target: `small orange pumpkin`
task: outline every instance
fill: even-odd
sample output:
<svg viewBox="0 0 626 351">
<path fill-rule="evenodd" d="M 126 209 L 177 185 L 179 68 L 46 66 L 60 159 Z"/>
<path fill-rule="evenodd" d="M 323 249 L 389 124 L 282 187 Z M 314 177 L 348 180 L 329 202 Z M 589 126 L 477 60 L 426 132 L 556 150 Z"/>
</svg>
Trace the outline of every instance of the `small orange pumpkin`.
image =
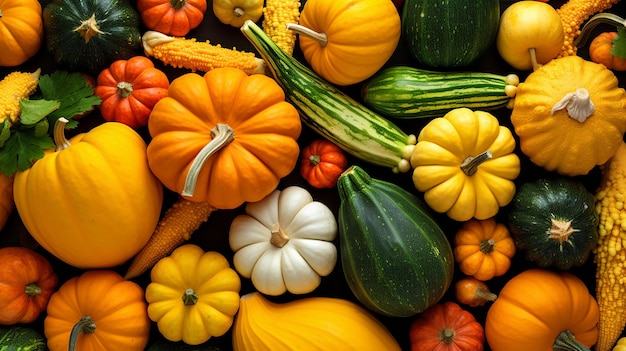
<svg viewBox="0 0 626 351">
<path fill-rule="evenodd" d="M 257 202 L 275 190 L 280 180 L 294 169 L 299 157 L 299 148 L 296 141 L 301 131 L 300 117 L 295 107 L 285 101 L 285 94 L 276 81 L 265 75 L 247 75 L 244 71 L 234 68 L 218 68 L 201 75 L 189 72 L 172 81 L 168 95 L 156 104 L 149 119 L 148 128 L 152 138 L 148 146 L 147 152 L 150 168 L 166 187 L 195 202 L 207 202 L 219 209 L 229 209 L 237 207 L 246 202 Z"/>
<path fill-rule="evenodd" d="M 17 66 L 22 64 L 35 55 L 39 50 L 42 44 L 44 31 L 43 26 L 42 8 L 40 2 L 36 0 L 0 0 L 0 42 L 0 66 Z"/>
<path fill-rule="evenodd" d="M 608 68 L 617 71 L 626 71 L 626 59 L 612 54 L 611 51 L 613 48 L 613 42 L 617 36 L 617 32 L 602 32 L 593 39 L 589 47 L 589 53 L 590 59 L 594 62 L 603 64 Z"/>
<path fill-rule="evenodd" d="M 5 247 L 0 249 L 0 286 L 0 324 L 9 325 L 20 323 L 30 323 L 36 320 L 45 309 L 51 296 L 55 290 L 58 283 L 58 278 L 50 262 L 42 255 L 30 249 L 23 247 Z"/>
<path fill-rule="evenodd" d="M 336 186 L 338 178 L 346 168 L 348 164 L 347 158 L 341 149 L 337 145 L 330 141 L 325 139 L 316 139 L 302 150 L 300 172 L 302 177 L 312 186 L 316 188 L 331 188 Z"/>
<path fill-rule="evenodd" d="M 184 36 L 188 34 L 190 30 L 197 27 L 202 21 L 207 8 L 207 0 L 138 0 L 136 6 L 144 25 L 150 29 L 166 34 L 176 36 Z"/>
</svg>

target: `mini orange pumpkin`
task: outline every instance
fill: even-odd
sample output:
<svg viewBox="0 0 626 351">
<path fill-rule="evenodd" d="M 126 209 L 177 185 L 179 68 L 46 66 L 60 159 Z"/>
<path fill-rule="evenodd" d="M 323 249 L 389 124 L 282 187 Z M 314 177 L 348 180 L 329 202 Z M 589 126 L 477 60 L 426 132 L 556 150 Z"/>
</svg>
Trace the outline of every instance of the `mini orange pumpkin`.
<svg viewBox="0 0 626 351">
<path fill-rule="evenodd" d="M 589 47 L 589 53 L 590 59 L 594 62 L 603 64 L 608 68 L 617 71 L 626 71 L 626 59 L 612 54 L 611 51 L 613 48 L 613 42 L 617 36 L 617 32 L 602 32 L 593 39 Z"/>
<path fill-rule="evenodd" d="M 348 161 L 343 151 L 337 145 L 330 141 L 325 139 L 316 139 L 302 150 L 300 172 L 302 177 L 312 186 L 316 188 L 331 188 L 336 186 L 338 178 L 348 165 Z"/>
<path fill-rule="evenodd" d="M 40 2 L 36 0 L 0 0 L 0 38 L 0 66 L 17 66 L 25 62 L 39 51 L 43 40 L 44 31 L 43 26 L 42 8 Z"/>
<path fill-rule="evenodd" d="M 236 208 L 245 202 L 259 201 L 274 190 L 281 179 L 294 169 L 299 157 L 299 148 L 296 141 L 301 131 L 300 117 L 295 107 L 285 101 L 285 94 L 276 81 L 267 76 L 258 74 L 249 76 L 242 70 L 234 68 L 217 68 L 202 75 L 188 72 L 172 81 L 168 96 L 157 102 L 149 119 L 148 128 L 152 138 L 147 148 L 148 161 L 153 172 L 166 187 L 195 202 L 205 201 L 220 209 Z"/>
<path fill-rule="evenodd" d="M 188 34 L 190 30 L 197 27 L 202 21 L 207 8 L 207 0 L 138 0 L 136 6 L 144 25 L 150 29 L 166 34 L 176 36 L 184 36 Z"/>
</svg>

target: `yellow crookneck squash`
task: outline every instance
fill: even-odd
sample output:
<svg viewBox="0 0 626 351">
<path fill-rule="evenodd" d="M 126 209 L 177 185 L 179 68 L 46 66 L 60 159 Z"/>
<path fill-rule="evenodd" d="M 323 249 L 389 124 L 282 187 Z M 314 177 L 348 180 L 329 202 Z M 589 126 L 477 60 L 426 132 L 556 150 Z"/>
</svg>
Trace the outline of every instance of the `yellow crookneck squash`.
<svg viewBox="0 0 626 351">
<path fill-rule="evenodd" d="M 234 68 L 217 68 L 205 74 L 187 73 L 172 81 L 167 97 L 160 100 L 153 108 L 148 125 L 151 138 L 147 151 L 150 168 L 166 187 L 195 202 L 206 202 L 219 209 L 232 209 L 246 202 L 257 202 L 276 189 L 280 180 L 294 169 L 299 157 L 299 147 L 296 141 L 301 131 L 300 117 L 295 107 L 285 101 L 285 94 L 278 84 L 268 76 L 257 74 L 248 76 L 244 71 Z"/>
<path fill-rule="evenodd" d="M 416 146 L 411 158 L 413 169 L 413 182 L 418 191 L 424 192 L 424 200 L 435 212 L 446 213 L 452 220 L 465 221 L 474 218 L 481 220 L 491 218 L 498 212 L 500 207 L 508 204 L 516 193 L 514 181 L 520 173 L 520 159 L 514 152 L 516 143 L 510 130 L 506 127 L 500 125 L 496 117 L 484 111 L 473 111 L 467 108 L 458 108 L 452 110 L 442 117 L 431 120 L 420 132 Z"/>
<path fill-rule="evenodd" d="M 554 171 L 567 176 L 585 175 L 597 165 L 604 164 L 617 150 L 626 131 L 626 91 L 618 86 L 618 80 L 613 73 L 603 65 L 594 63 L 577 56 L 568 56 L 555 59 L 532 72 L 518 87 L 511 116 L 511 121 L 519 138 L 521 150 L 533 163 L 550 171 Z"/>
<path fill-rule="evenodd" d="M 60 119 L 55 126 L 54 137 L 57 149 L 51 149 L 29 169 L 16 172 L 14 182 L 14 198 L 17 211 L 28 231 L 42 247 L 67 264 L 80 268 L 107 268 L 122 264 L 132 257 L 144 246 L 151 236 L 159 219 L 163 197 L 163 187 L 149 169 L 146 154 L 146 144 L 139 134 L 125 124 L 114 122 L 107 122 L 66 140 L 64 133 L 65 119 Z"/>
<path fill-rule="evenodd" d="M 206 252 L 195 244 L 186 244 L 175 249 L 170 256 L 160 259 L 153 268 L 150 275 L 151 281 L 146 288 L 145 297 L 148 303 L 148 315 L 157 325 L 160 332 L 166 339 L 176 342 L 182 340 L 185 344 L 197 345 L 205 342 L 214 336 L 221 336 L 231 328 L 235 315 L 239 309 L 241 281 L 235 270 L 231 268 L 226 258 L 218 252 L 212 251 Z"/>
</svg>

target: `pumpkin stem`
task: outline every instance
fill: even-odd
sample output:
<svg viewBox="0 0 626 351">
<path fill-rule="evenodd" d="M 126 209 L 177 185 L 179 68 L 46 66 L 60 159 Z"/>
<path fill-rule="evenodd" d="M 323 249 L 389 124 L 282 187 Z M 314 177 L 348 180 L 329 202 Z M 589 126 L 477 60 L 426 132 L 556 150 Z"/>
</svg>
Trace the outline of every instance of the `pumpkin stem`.
<svg viewBox="0 0 626 351">
<path fill-rule="evenodd" d="M 30 283 L 25 286 L 25 294 L 30 297 L 34 297 L 41 294 L 42 293 L 42 289 L 36 284 L 34 283 Z"/>
<path fill-rule="evenodd" d="M 466 175 L 471 176 L 476 173 L 479 166 L 484 162 L 492 158 L 492 154 L 491 150 L 488 150 L 476 156 L 469 156 L 465 159 L 463 161 L 460 166 L 461 169 Z"/>
<path fill-rule="evenodd" d="M 577 341 L 572 333 L 568 330 L 564 330 L 557 336 L 553 345 L 552 346 L 553 351 L 590 351 L 590 349 L 585 346 L 581 344 Z"/>
<path fill-rule="evenodd" d="M 552 219 L 551 222 L 552 225 L 549 231 L 548 236 L 549 239 L 554 239 L 558 241 L 562 252 L 562 246 L 564 242 L 569 242 L 569 236 L 575 232 L 575 230 L 572 226 L 572 220 L 566 222 L 562 220 Z"/>
<path fill-rule="evenodd" d="M 180 10 L 181 9 L 186 5 L 186 1 L 184 0 L 170 0 L 170 3 L 172 7 L 176 10 Z"/>
<path fill-rule="evenodd" d="M 288 242 L 290 239 L 289 237 L 280 226 L 278 223 L 272 225 L 270 243 L 276 247 L 281 248 L 285 246 Z"/>
<path fill-rule="evenodd" d="M 53 139 L 56 146 L 55 151 L 60 151 L 65 149 L 72 145 L 69 141 L 65 136 L 64 129 L 65 131 L 65 125 L 69 122 L 66 118 L 62 117 L 55 122 L 53 133 Z"/>
<path fill-rule="evenodd" d="M 488 289 L 481 286 L 477 286 L 474 297 L 474 299 L 478 301 L 491 302 L 495 301 L 497 299 L 497 295 Z"/>
<path fill-rule="evenodd" d="M 482 253 L 487 254 L 493 252 L 496 244 L 495 240 L 490 238 L 491 239 L 483 240 L 479 243 L 479 248 Z"/>
<path fill-rule="evenodd" d="M 286 24 L 287 30 L 292 30 L 298 34 L 303 35 L 314 40 L 318 42 L 321 47 L 325 47 L 328 43 L 328 39 L 326 33 L 320 33 L 313 30 L 307 27 L 297 24 L 291 23 Z"/>
<path fill-rule="evenodd" d="M 182 298 L 184 305 L 188 306 L 190 305 L 194 305 L 198 302 L 199 298 L 199 297 L 195 290 L 191 288 L 189 288 L 184 291 Z"/>
<path fill-rule="evenodd" d="M 133 87 L 131 83 L 124 81 L 117 83 L 117 95 L 122 98 L 126 98 L 131 95 L 133 91 Z"/>
<path fill-rule="evenodd" d="M 96 325 L 92 317 L 88 316 L 83 316 L 73 327 L 70 334 L 68 351 L 75 351 L 78 338 L 81 333 L 86 334 L 90 334 L 95 332 Z"/>
<path fill-rule="evenodd" d="M 438 332 L 438 336 L 439 340 L 447 345 L 449 345 L 453 343 L 456 335 L 455 331 L 452 329 L 446 327 L 444 328 Z"/>
<path fill-rule="evenodd" d="M 233 16 L 236 17 L 240 17 L 244 15 L 245 14 L 245 10 L 243 8 L 236 6 L 233 10 Z"/>
<path fill-rule="evenodd" d="M 209 143 L 205 145 L 195 157 L 186 176 L 184 187 L 181 195 L 186 196 L 193 196 L 194 194 L 198 176 L 202 167 L 207 159 L 211 156 L 234 140 L 234 130 L 229 125 L 223 124 L 217 124 L 211 131 L 210 135 L 212 139 Z"/>
<path fill-rule="evenodd" d="M 578 88 L 575 92 L 567 94 L 558 102 L 552 107 L 551 114 L 552 116 L 556 112 L 565 108 L 570 117 L 582 123 L 590 116 L 592 115 L 595 109 L 595 106 L 591 100 L 588 90 L 585 88 Z"/>
<path fill-rule="evenodd" d="M 619 28 L 626 25 L 626 19 L 622 18 L 615 14 L 603 12 L 596 14 L 589 19 L 583 26 L 580 31 L 580 34 L 574 39 L 573 44 L 576 47 L 580 47 L 584 46 L 589 38 L 592 34 L 596 26 L 600 24 L 606 24 L 616 26 L 614 27 Z"/>
<path fill-rule="evenodd" d="M 89 19 L 82 21 L 80 25 L 72 31 L 79 33 L 84 39 L 87 44 L 91 38 L 96 35 L 101 34 L 106 34 L 98 28 L 98 24 L 95 17 L 95 12 Z"/>
<path fill-rule="evenodd" d="M 321 161 L 321 159 L 320 155 L 310 155 L 308 159 L 310 163 L 314 166 L 318 165 Z"/>
</svg>

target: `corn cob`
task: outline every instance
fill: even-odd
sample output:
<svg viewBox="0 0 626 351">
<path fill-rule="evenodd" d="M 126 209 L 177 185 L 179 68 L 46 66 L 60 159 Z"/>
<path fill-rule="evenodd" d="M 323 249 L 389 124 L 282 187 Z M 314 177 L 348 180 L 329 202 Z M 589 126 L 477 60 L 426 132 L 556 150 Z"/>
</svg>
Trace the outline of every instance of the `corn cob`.
<svg viewBox="0 0 626 351">
<path fill-rule="evenodd" d="M 577 48 L 574 44 L 574 40 L 580 35 L 580 27 L 589 17 L 596 13 L 609 9 L 613 5 L 620 1 L 618 0 L 569 0 L 556 10 L 559 15 L 560 15 L 564 31 L 564 42 L 560 53 L 557 57 L 572 56 L 577 54 Z"/>
<path fill-rule="evenodd" d="M 301 4 L 299 0 L 267 0 L 263 11 L 264 18 L 262 24 L 263 31 L 284 51 L 292 56 L 295 45 L 296 39 L 296 33 L 287 28 L 288 23 L 298 24 L 300 16 L 300 8 Z"/>
<path fill-rule="evenodd" d="M 626 210 L 624 204 L 626 200 L 626 144 L 621 144 L 614 156 L 602 167 L 603 177 L 602 182 L 596 194 L 596 209 L 599 215 L 599 239 L 598 244 L 594 251 L 596 267 L 596 298 L 598 303 L 600 315 L 598 326 L 599 336 L 595 351 L 610 351 L 612 346 L 619 337 L 626 324 Z"/>
<path fill-rule="evenodd" d="M 125 275 L 125 279 L 132 279 L 142 274 L 152 267 L 162 258 L 170 254 L 173 250 L 191 237 L 192 233 L 198 229 L 202 223 L 206 222 L 210 214 L 217 209 L 206 202 L 193 202 L 180 197 L 165 213 L 148 242 L 134 258 Z"/>
<path fill-rule="evenodd" d="M 233 67 L 241 69 L 248 74 L 265 73 L 265 64 L 262 59 L 255 57 L 254 53 L 225 48 L 219 44 L 214 45 L 207 41 L 202 42 L 198 41 L 194 38 L 190 39 L 170 36 L 154 31 L 146 31 L 142 37 L 142 43 L 146 55 L 151 56 L 161 61 L 165 64 L 178 68 L 185 68 L 195 72 L 198 71 L 206 72 L 219 67 Z"/>
<path fill-rule="evenodd" d="M 39 69 L 32 73 L 15 71 L 10 73 L 0 81 L 0 123 L 4 123 L 6 118 L 10 118 L 10 123 L 15 123 L 18 119 L 21 112 L 19 102 L 34 93 L 37 88 L 41 70 Z"/>
</svg>

